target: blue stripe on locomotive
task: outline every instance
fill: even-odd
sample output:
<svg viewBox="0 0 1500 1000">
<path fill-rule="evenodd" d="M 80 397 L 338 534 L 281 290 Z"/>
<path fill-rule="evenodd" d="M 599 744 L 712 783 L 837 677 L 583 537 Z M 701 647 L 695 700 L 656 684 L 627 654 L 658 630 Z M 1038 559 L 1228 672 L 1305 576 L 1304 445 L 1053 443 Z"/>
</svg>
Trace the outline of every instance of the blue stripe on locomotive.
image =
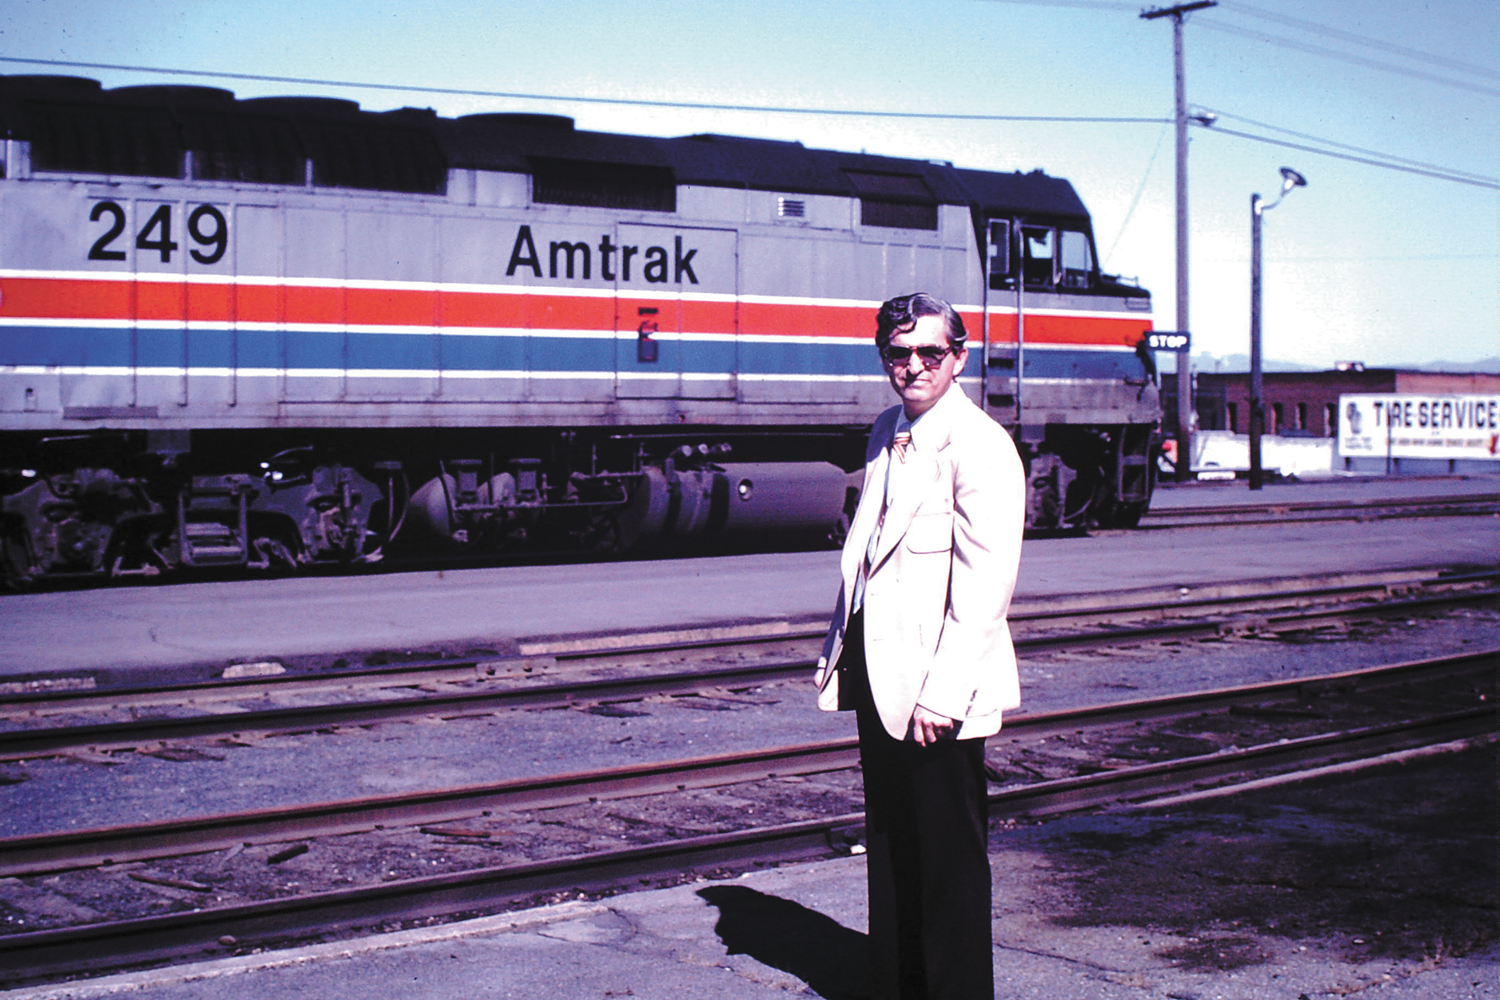
<svg viewBox="0 0 1500 1000">
<path fill-rule="evenodd" d="M 1024 378 L 1076 379 L 1118 381 L 1128 378 L 1139 379 L 1148 375 L 1144 362 L 1133 352 L 1113 350 L 1066 349 L 1032 349 L 1026 351 L 1024 359 Z"/>
<path fill-rule="evenodd" d="M 0 326 L 0 365 L 54 366 L 115 368 L 132 366 L 131 334 L 128 330 L 117 328 L 26 326 Z"/>
<path fill-rule="evenodd" d="M 372 373 L 528 371 L 555 373 L 615 371 L 617 350 L 621 369 L 636 371 L 803 376 L 868 376 L 881 374 L 871 343 L 864 340 L 827 343 L 794 343 L 754 340 L 659 340 L 656 364 L 635 362 L 634 340 L 591 337 L 435 336 L 431 333 L 382 333 L 292 328 L 285 331 L 194 327 L 187 332 L 185 357 L 183 329 L 102 327 L 0 326 L 0 364 L 81 368 L 239 368 L 340 372 L 348 368 Z M 1033 348 L 1025 352 L 1025 377 L 1119 381 L 1148 374 L 1139 356 L 1114 350 Z M 964 375 L 975 378 L 980 374 L 980 350 L 971 351 Z"/>
</svg>

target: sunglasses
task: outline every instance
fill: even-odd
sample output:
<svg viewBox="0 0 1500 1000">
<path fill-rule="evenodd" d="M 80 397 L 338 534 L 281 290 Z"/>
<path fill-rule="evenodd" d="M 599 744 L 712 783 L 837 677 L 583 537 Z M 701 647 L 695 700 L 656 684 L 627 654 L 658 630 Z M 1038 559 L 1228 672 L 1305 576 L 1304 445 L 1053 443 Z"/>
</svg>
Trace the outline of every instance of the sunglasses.
<svg viewBox="0 0 1500 1000">
<path fill-rule="evenodd" d="M 957 353 L 951 347 L 931 345 L 920 346 L 915 348 L 891 345 L 886 347 L 881 353 L 886 364 L 896 367 L 907 365 L 914 352 L 917 356 L 924 368 L 935 368 L 950 354 Z"/>
</svg>

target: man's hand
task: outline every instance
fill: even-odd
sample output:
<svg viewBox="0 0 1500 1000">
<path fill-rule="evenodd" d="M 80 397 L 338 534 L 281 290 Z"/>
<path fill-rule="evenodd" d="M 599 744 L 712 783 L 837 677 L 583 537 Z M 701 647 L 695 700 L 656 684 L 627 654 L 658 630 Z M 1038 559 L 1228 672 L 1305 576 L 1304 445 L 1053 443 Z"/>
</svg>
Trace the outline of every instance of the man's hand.
<svg viewBox="0 0 1500 1000">
<path fill-rule="evenodd" d="M 940 738 L 951 735 L 957 726 L 956 720 L 930 711 L 919 705 L 914 710 L 912 722 L 913 737 L 918 744 L 924 746 L 934 743 Z"/>
</svg>

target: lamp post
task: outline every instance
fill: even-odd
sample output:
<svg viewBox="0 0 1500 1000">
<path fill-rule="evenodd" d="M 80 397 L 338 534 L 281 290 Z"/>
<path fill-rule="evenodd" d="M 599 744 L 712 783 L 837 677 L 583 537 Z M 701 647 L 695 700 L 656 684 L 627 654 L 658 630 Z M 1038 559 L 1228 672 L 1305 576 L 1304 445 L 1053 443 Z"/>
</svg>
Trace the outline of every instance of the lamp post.
<svg viewBox="0 0 1500 1000">
<path fill-rule="evenodd" d="M 1250 351 L 1249 474 L 1249 489 L 1261 490 L 1264 480 L 1261 441 L 1264 426 L 1263 387 L 1261 343 L 1261 311 L 1262 289 L 1261 271 L 1262 251 L 1261 218 L 1264 211 L 1276 207 L 1294 187 L 1307 186 L 1307 181 L 1300 173 L 1286 166 L 1280 169 L 1283 180 L 1280 193 L 1275 201 L 1266 204 L 1258 193 L 1251 195 L 1252 232 Z"/>
</svg>

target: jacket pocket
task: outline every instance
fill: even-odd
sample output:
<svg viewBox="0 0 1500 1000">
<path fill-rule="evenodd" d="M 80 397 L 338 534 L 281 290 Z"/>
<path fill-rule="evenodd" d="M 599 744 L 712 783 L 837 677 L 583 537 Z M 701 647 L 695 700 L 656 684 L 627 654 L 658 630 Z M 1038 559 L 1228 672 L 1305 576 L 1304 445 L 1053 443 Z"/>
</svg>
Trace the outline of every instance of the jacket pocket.
<svg viewBox="0 0 1500 1000">
<path fill-rule="evenodd" d="M 913 518 L 904 538 L 904 543 L 910 551 L 918 553 L 930 553 L 946 551 L 952 548 L 953 518 L 950 512 L 929 514 L 919 514 Z"/>
</svg>

